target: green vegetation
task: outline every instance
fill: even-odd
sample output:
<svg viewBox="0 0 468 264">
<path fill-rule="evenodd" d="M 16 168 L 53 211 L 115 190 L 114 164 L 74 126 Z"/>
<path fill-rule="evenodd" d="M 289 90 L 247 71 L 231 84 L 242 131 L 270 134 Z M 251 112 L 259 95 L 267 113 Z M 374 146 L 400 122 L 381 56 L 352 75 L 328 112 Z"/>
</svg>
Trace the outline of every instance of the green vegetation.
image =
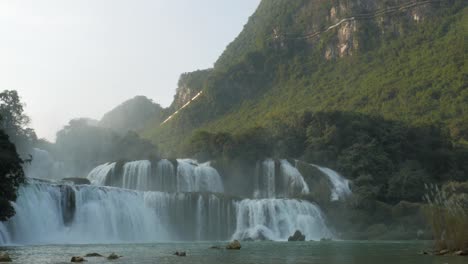
<svg viewBox="0 0 468 264">
<path fill-rule="evenodd" d="M 0 221 L 4 221 L 13 216 L 15 213 L 14 209 L 11 203 L 15 201 L 17 197 L 17 190 L 19 186 L 24 180 L 25 178 L 22 166 L 23 162 L 19 157 L 16 151 L 14 144 L 10 142 L 8 136 L 0 129 Z"/>
<path fill-rule="evenodd" d="M 122 134 L 124 134 L 130 131 L 139 131 L 149 122 L 162 122 L 163 110 L 160 105 L 153 102 L 145 96 L 137 96 L 124 102 L 105 114 L 99 122 L 99 126 L 112 129 Z"/>
<path fill-rule="evenodd" d="M 257 126 L 266 126 L 284 114 L 305 111 L 341 111 L 377 115 L 413 126 L 432 125 L 447 127 L 453 140 L 461 144 L 467 144 L 466 134 L 468 95 L 466 85 L 464 25 L 467 20 L 466 4 L 462 1 L 452 1 L 434 12 L 427 20 L 418 24 L 406 20 L 404 15 L 393 18 L 406 30 L 375 36 L 370 32 L 362 32 L 359 36 L 361 43 L 366 43 L 375 38 L 375 44 L 358 49 L 354 55 L 330 61 L 324 59 L 324 50 L 335 33 L 327 32 L 322 38 L 314 40 L 284 40 L 285 46 L 281 48 L 266 44 L 257 49 L 244 48 L 242 52 L 235 52 L 237 59 L 214 68 L 212 74 L 206 77 L 203 95 L 167 123 L 150 125 L 142 134 L 160 146 L 163 153 L 172 156 L 184 155 L 183 146 L 197 129 L 223 132 L 238 133 Z M 261 7 L 249 21 L 267 21 L 266 16 L 276 17 L 276 13 L 260 13 Z M 272 27 L 259 22 L 249 22 L 244 29 L 255 27 L 271 33 Z M 230 47 L 240 45 L 237 38 L 228 48 L 220 60 L 231 52 Z M 375 26 L 376 22 L 372 20 L 361 22 L 368 27 Z M 268 43 L 269 35 L 258 35 Z M 297 22 L 291 21 L 288 27 L 295 28 Z M 303 19 L 312 19 L 311 14 Z"/>
<path fill-rule="evenodd" d="M 24 150 L 22 154 L 26 156 L 27 152 L 31 147 L 32 142 L 36 141 L 36 136 L 33 130 L 27 127 L 29 119 L 23 112 L 23 106 L 16 91 L 10 91 L 6 90 L 0 93 L 0 221 L 4 221 L 13 216 L 15 212 L 11 202 L 15 201 L 17 197 L 17 190 L 19 186 L 25 179 L 23 168 L 23 162 L 18 153 L 15 144 L 19 145 Z"/>
<path fill-rule="evenodd" d="M 439 189 L 438 186 L 426 185 L 427 194 L 426 199 L 428 203 L 427 214 L 434 235 L 436 250 L 448 250 L 452 252 L 460 250 L 468 250 L 468 182 L 461 183 L 455 182 L 449 182 Z"/>
</svg>

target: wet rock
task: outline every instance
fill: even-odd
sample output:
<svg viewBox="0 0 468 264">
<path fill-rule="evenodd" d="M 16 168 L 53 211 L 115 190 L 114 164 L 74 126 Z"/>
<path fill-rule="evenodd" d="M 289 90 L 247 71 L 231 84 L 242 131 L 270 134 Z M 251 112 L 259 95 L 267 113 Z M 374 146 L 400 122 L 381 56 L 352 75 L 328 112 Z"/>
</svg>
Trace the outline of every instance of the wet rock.
<svg viewBox="0 0 468 264">
<path fill-rule="evenodd" d="M 305 241 L 305 235 L 304 235 L 298 230 L 296 230 L 294 234 L 288 238 L 288 241 Z"/>
<path fill-rule="evenodd" d="M 174 254 L 174 255 L 182 257 L 185 257 L 186 256 L 186 252 L 184 251 L 178 252 L 180 251 L 176 251 Z"/>
<path fill-rule="evenodd" d="M 218 250 L 222 248 L 219 246 L 211 246 L 210 249 L 218 249 Z"/>
<path fill-rule="evenodd" d="M 235 240 L 231 242 L 226 246 L 226 249 L 233 250 L 237 250 L 241 249 L 241 245 L 239 241 L 237 240 Z"/>
<path fill-rule="evenodd" d="M 449 253 L 450 251 L 447 249 L 442 249 L 444 250 L 439 250 L 441 251 L 437 252 L 437 255 L 445 255 Z"/>
<path fill-rule="evenodd" d="M 86 257 L 102 257 L 104 256 L 98 253 L 89 253 L 84 256 Z"/>
<path fill-rule="evenodd" d="M 71 262 L 83 262 L 87 261 L 82 257 L 78 256 L 74 256 L 71 258 Z"/>
<path fill-rule="evenodd" d="M 1 253 L 0 251 L 0 262 L 12 262 L 12 260 L 9 255 L 8 253 Z"/>
<path fill-rule="evenodd" d="M 455 250 L 454 255 L 461 256 L 467 256 L 468 254 L 468 250 L 458 250 L 460 251 L 456 251 Z"/>
<path fill-rule="evenodd" d="M 419 255 L 430 255 L 429 252 L 425 251 L 421 251 L 420 253 L 419 251 Z"/>
<path fill-rule="evenodd" d="M 114 253 L 111 253 L 107 258 L 107 259 L 112 260 L 118 259 L 122 257 L 123 256 L 120 256 Z"/>
<path fill-rule="evenodd" d="M 321 238 L 320 241 L 323 242 L 327 242 L 332 241 L 332 238 Z"/>
</svg>

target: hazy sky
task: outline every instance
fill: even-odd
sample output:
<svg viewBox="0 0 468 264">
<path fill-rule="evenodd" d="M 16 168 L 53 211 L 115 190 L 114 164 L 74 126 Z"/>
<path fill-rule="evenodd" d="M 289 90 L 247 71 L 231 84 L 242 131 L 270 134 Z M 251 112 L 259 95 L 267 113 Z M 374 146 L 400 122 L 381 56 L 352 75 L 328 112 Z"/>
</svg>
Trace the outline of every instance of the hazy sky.
<svg viewBox="0 0 468 264">
<path fill-rule="evenodd" d="M 17 90 L 26 104 L 26 112 L 32 119 L 32 127 L 36 129 L 38 136 L 53 140 L 57 130 L 61 129 L 71 118 L 82 117 L 101 118 L 103 114 L 125 100 L 138 95 L 145 95 L 164 106 L 168 106 L 174 95 L 178 78 L 181 73 L 211 67 L 223 50 L 238 34 L 258 5 L 260 0 L 40 0 L 0 0 L 0 90 Z"/>
</svg>

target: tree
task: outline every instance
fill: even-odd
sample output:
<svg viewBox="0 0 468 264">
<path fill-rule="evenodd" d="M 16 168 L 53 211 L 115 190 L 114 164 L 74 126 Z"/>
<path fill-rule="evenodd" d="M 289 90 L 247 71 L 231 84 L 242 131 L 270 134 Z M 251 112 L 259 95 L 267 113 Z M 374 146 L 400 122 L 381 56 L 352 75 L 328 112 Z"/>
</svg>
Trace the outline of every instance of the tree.
<svg viewBox="0 0 468 264">
<path fill-rule="evenodd" d="M 20 184 L 24 182 L 25 176 L 22 167 L 23 162 L 16 151 L 16 147 L 9 139 L 8 135 L 1 130 L 0 131 L 0 221 L 4 221 L 13 216 L 15 212 L 11 202 L 15 201 L 17 197 L 17 190 Z"/>
<path fill-rule="evenodd" d="M 0 93 L 0 129 L 4 131 L 8 135 L 10 140 L 16 145 L 16 148 L 20 154 L 25 155 L 28 153 L 32 145 L 37 139 L 36 135 L 33 129 L 29 128 L 30 118 L 24 114 L 24 107 L 16 90 L 6 90 Z"/>
</svg>

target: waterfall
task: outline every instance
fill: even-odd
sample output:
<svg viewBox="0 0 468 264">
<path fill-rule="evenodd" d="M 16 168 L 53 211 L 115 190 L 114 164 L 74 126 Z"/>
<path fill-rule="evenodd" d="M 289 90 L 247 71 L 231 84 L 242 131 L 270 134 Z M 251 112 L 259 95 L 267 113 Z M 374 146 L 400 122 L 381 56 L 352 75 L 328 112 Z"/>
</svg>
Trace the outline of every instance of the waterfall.
<svg viewBox="0 0 468 264">
<path fill-rule="evenodd" d="M 284 196 L 290 197 L 296 194 L 309 194 L 309 188 L 303 177 L 296 167 L 292 166 L 287 160 L 283 159 L 280 162 L 280 168 L 283 179 Z"/>
<path fill-rule="evenodd" d="M 140 190 L 144 191 L 149 189 L 149 180 L 151 176 L 151 163 L 147 160 L 143 160 L 139 161 L 128 162 L 124 164 L 123 171 L 123 183 L 122 187 L 127 189 Z"/>
<path fill-rule="evenodd" d="M 246 199 L 236 203 L 236 215 L 237 219 L 236 226 L 236 230 L 232 238 L 236 239 L 285 240 L 297 230 L 300 230 L 305 235 L 307 240 L 318 240 L 324 237 L 332 237 L 332 233 L 326 226 L 324 217 L 319 207 L 309 202 L 299 200 L 283 199 L 266 199 L 254 200 Z"/>
<path fill-rule="evenodd" d="M 87 177 L 93 185 L 105 185 L 106 182 L 109 174 L 113 174 L 114 172 L 115 167 L 116 163 L 112 163 L 107 163 L 100 165 L 95 168 L 89 173 Z"/>
<path fill-rule="evenodd" d="M 194 160 L 188 159 L 178 159 L 177 174 L 177 191 L 182 192 L 215 192 L 220 193 L 224 192 L 223 184 L 221 178 L 219 174 L 215 169 L 210 166 L 209 162 L 201 164 Z"/>
<path fill-rule="evenodd" d="M 15 204 L 16 215 L 5 223 L 0 222 L 0 244 L 15 243 L 15 244 L 98 243 L 147 242 L 163 241 L 224 240 L 229 239 L 235 229 L 235 209 L 233 200 L 213 194 L 149 192 L 134 191 L 112 187 L 105 187 L 86 185 L 75 186 L 71 185 L 60 185 L 36 181 L 32 181 L 19 188 L 19 196 Z"/>
<path fill-rule="evenodd" d="M 284 159 L 279 160 L 279 168 L 277 168 L 275 161 L 272 159 L 267 159 L 261 162 L 258 162 L 254 179 L 254 191 L 253 198 L 266 198 L 289 197 L 293 197 L 300 194 L 306 194 L 310 191 L 308 186 L 300 172 L 286 160 Z"/>
<path fill-rule="evenodd" d="M 255 177 L 254 188 L 254 198 L 273 198 L 276 194 L 275 163 L 273 159 L 268 159 L 256 164 L 257 166 Z"/>
<path fill-rule="evenodd" d="M 162 159 L 157 163 L 156 168 L 156 175 L 150 179 L 150 190 L 162 191 L 171 192 L 175 192 L 177 189 L 177 185 L 174 166 L 170 161 L 166 159 Z"/>
<path fill-rule="evenodd" d="M 349 186 L 349 180 L 348 180 L 340 175 L 335 171 L 328 168 L 327 168 L 312 164 L 315 167 L 325 174 L 328 178 L 330 182 L 332 185 L 331 199 L 332 201 L 336 201 L 344 198 L 352 193 Z"/>
<path fill-rule="evenodd" d="M 41 183 L 29 183 L 20 187 L 18 199 L 14 205 L 17 214 L 8 221 L 0 224 L 1 237 L 7 237 L 9 243 L 30 244 L 57 243 L 106 243 L 129 242 L 145 242 L 169 239 L 164 229 L 160 224 L 159 218 L 156 212 L 146 205 L 143 192 L 128 191 L 112 188 L 105 188 L 94 186 L 72 186 Z"/>
</svg>

